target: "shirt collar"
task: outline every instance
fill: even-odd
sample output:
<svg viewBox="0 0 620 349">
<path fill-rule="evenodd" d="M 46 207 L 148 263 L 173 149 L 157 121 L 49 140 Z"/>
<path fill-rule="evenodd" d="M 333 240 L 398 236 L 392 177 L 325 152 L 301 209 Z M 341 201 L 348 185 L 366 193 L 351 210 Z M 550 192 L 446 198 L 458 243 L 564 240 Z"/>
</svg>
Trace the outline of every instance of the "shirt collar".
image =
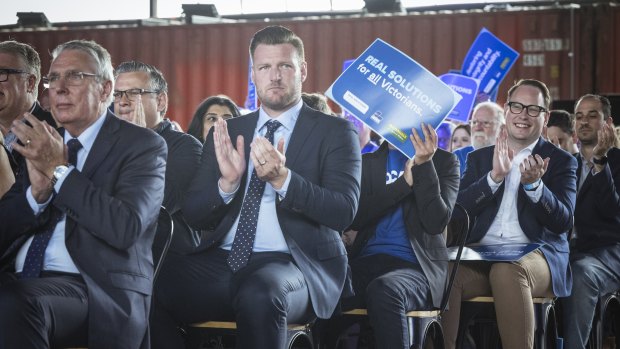
<svg viewBox="0 0 620 349">
<path fill-rule="evenodd" d="M 272 120 L 276 120 L 280 122 L 287 131 L 291 132 L 294 126 L 299 115 L 301 109 L 303 105 L 303 101 L 300 99 L 297 104 L 294 105 L 286 111 L 275 118 L 270 117 L 264 110 L 262 107 L 259 110 L 259 116 L 257 124 L 257 130 L 260 130 L 264 126 L 267 121 Z"/>
<path fill-rule="evenodd" d="M 80 142 L 84 150 L 88 153 L 92 147 L 99 132 L 105 120 L 105 117 L 107 113 L 107 110 L 103 110 L 105 111 L 100 115 L 98 119 L 85 130 L 77 138 Z M 64 139 L 65 145 L 70 139 L 74 138 L 69 132 L 65 130 Z"/>
</svg>

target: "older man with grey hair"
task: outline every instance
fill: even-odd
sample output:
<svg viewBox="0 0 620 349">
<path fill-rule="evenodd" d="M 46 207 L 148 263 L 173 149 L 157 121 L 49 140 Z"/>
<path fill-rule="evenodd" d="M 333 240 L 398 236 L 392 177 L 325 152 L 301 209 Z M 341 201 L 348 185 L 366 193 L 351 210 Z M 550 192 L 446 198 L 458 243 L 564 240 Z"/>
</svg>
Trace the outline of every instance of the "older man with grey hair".
<svg viewBox="0 0 620 349">
<path fill-rule="evenodd" d="M 505 122 L 504 112 L 503 108 L 496 103 L 489 101 L 478 104 L 474 109 L 470 120 L 471 130 L 472 145 L 461 148 L 453 152 L 459 160 L 460 164 L 461 177 L 465 169 L 468 154 L 474 150 L 487 146 L 494 145 L 502 126 Z"/>
<path fill-rule="evenodd" d="M 59 132 L 26 113 L 25 119 L 29 124 L 13 121 L 11 129 L 23 145 L 15 144 L 14 149 L 26 159 L 27 169 L 0 202 L 0 307 L 0 348 L 40 348 L 86 346 L 90 348 L 149 348 L 148 321 L 153 273 L 153 265 L 151 249 L 159 208 L 163 197 L 165 164 L 167 152 L 165 142 L 152 132 L 121 120 L 107 110 L 112 98 L 114 82 L 110 54 L 94 41 L 76 40 L 59 45 L 53 52 L 50 70 L 45 80 L 49 87 L 52 114 L 65 127 Z"/>
</svg>

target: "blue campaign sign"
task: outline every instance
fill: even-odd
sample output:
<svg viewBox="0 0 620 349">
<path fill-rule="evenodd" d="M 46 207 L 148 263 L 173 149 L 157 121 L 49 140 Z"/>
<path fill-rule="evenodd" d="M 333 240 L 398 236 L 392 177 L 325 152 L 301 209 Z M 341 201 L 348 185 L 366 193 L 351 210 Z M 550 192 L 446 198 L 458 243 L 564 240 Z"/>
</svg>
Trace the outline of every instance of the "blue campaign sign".
<svg viewBox="0 0 620 349">
<path fill-rule="evenodd" d="M 458 102 L 461 97 L 425 68 L 397 49 L 380 39 L 376 39 L 340 76 L 326 91 L 326 95 L 367 125 L 378 134 L 410 158 L 414 157 L 415 151 L 409 137 L 412 128 L 417 128 L 418 134 L 422 135 L 421 124 L 423 122 L 435 128 L 443 121 Z"/>
<path fill-rule="evenodd" d="M 449 119 L 461 122 L 467 122 L 471 111 L 474 105 L 474 103 L 478 90 L 478 86 L 479 80 L 459 74 L 452 73 L 448 73 L 440 76 L 439 79 L 459 94 L 462 98 L 456 106 L 448 116 Z"/>
<path fill-rule="evenodd" d="M 462 74 L 476 79 L 480 80 L 479 89 L 481 96 L 477 97 L 477 101 L 490 100 L 507 73 L 511 68 L 519 56 L 519 53 L 503 42 L 485 28 L 483 28 L 469 50 L 463 62 L 462 69 Z"/>
<path fill-rule="evenodd" d="M 511 261 L 516 261 L 531 252 L 541 247 L 542 243 L 516 243 L 512 244 L 482 245 L 464 247 L 461 257 L 461 261 L 502 261 L 506 262 Z M 458 247 L 450 247 L 448 250 L 449 260 L 456 260 L 457 251 Z"/>
</svg>

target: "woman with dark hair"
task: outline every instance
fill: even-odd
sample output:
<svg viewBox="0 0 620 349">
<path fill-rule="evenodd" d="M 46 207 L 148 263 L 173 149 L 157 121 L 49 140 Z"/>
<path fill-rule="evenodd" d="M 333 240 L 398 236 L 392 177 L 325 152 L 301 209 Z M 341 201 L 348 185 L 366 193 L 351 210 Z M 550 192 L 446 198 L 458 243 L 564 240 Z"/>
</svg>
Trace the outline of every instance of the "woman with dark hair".
<svg viewBox="0 0 620 349">
<path fill-rule="evenodd" d="M 240 116 L 241 114 L 238 108 L 230 98 L 219 95 L 209 97 L 202 102 L 201 103 L 194 114 L 187 133 L 193 136 L 203 143 L 204 143 L 209 131 L 217 119 L 221 118 L 225 120 L 231 118 Z"/>
<path fill-rule="evenodd" d="M 471 128 L 469 124 L 459 124 L 453 129 L 450 145 L 449 151 L 453 152 L 458 149 L 471 145 Z"/>
</svg>

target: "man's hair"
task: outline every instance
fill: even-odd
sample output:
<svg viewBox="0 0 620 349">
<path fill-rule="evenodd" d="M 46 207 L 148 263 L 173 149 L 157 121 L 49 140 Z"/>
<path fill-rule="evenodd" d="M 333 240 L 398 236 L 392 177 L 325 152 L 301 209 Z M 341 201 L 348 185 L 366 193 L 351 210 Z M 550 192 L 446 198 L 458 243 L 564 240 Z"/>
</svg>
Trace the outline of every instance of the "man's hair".
<svg viewBox="0 0 620 349">
<path fill-rule="evenodd" d="M 575 112 L 577 106 L 582 100 L 587 99 L 593 99 L 599 101 L 601 105 L 604 118 L 604 120 L 611 116 L 611 104 L 608 98 L 600 95 L 592 94 L 586 94 L 579 98 L 575 104 Z"/>
<path fill-rule="evenodd" d="M 334 114 L 328 104 L 327 98 L 323 95 L 319 93 L 312 93 L 302 92 L 301 98 L 308 106 L 314 109 L 322 112 L 329 115 L 333 115 Z"/>
<path fill-rule="evenodd" d="M 164 77 L 162 72 L 155 67 L 151 65 L 138 61 L 128 61 L 120 64 L 116 69 L 114 73 L 115 80 L 119 75 L 123 73 L 140 72 L 144 72 L 148 74 L 149 78 L 149 89 L 156 91 L 159 93 L 168 93 L 168 86 L 167 82 Z M 161 116 L 164 116 L 167 110 L 167 106 L 161 111 Z"/>
<path fill-rule="evenodd" d="M 476 105 L 472 113 L 472 117 L 479 109 L 485 108 L 492 111 L 493 115 L 494 115 L 499 127 L 505 123 L 504 110 L 501 106 L 494 102 L 489 101 L 485 101 L 480 103 Z"/>
<path fill-rule="evenodd" d="M 86 40 L 74 40 L 58 45 L 52 52 L 52 59 L 55 60 L 64 50 L 79 50 L 89 55 L 96 62 L 98 79 L 101 82 L 111 81 L 112 87 L 109 95 L 106 100 L 106 104 L 112 103 L 113 97 L 112 91 L 114 86 L 113 68 L 110 54 L 106 49 L 94 41 Z"/>
<path fill-rule="evenodd" d="M 218 105 L 226 107 L 230 110 L 233 118 L 241 116 L 241 114 L 236 104 L 228 97 L 221 95 L 209 97 L 201 102 L 194 114 L 187 133 L 193 136 L 204 143 L 206 139 L 203 139 L 204 123 L 204 118 L 207 111 L 212 105 Z"/>
<path fill-rule="evenodd" d="M 22 43 L 12 40 L 0 42 L 0 53 L 9 54 L 19 58 L 25 65 L 26 70 L 35 76 L 35 88 L 33 91 L 35 99 L 38 97 L 38 88 L 41 78 L 41 64 L 40 57 L 36 50 L 28 44 Z"/>
<path fill-rule="evenodd" d="M 547 87 L 543 82 L 533 79 L 521 79 L 514 84 L 508 91 L 508 101 L 512 95 L 517 88 L 521 86 L 531 86 L 537 88 L 542 92 L 544 101 L 544 108 L 548 110 L 550 105 L 551 101 L 550 93 Z"/>
<path fill-rule="evenodd" d="M 304 46 L 302 41 L 296 34 L 286 27 L 280 26 L 269 26 L 262 29 L 255 33 L 251 40 L 249 49 L 250 51 L 250 57 L 253 57 L 256 49 L 260 44 L 268 45 L 291 44 L 296 49 L 300 62 L 303 62 L 305 59 Z"/>
<path fill-rule="evenodd" d="M 575 116 L 564 110 L 551 110 L 549 113 L 549 119 L 547 125 L 547 127 L 555 126 L 561 129 L 565 133 L 569 135 L 573 135 L 575 127 Z"/>
</svg>

